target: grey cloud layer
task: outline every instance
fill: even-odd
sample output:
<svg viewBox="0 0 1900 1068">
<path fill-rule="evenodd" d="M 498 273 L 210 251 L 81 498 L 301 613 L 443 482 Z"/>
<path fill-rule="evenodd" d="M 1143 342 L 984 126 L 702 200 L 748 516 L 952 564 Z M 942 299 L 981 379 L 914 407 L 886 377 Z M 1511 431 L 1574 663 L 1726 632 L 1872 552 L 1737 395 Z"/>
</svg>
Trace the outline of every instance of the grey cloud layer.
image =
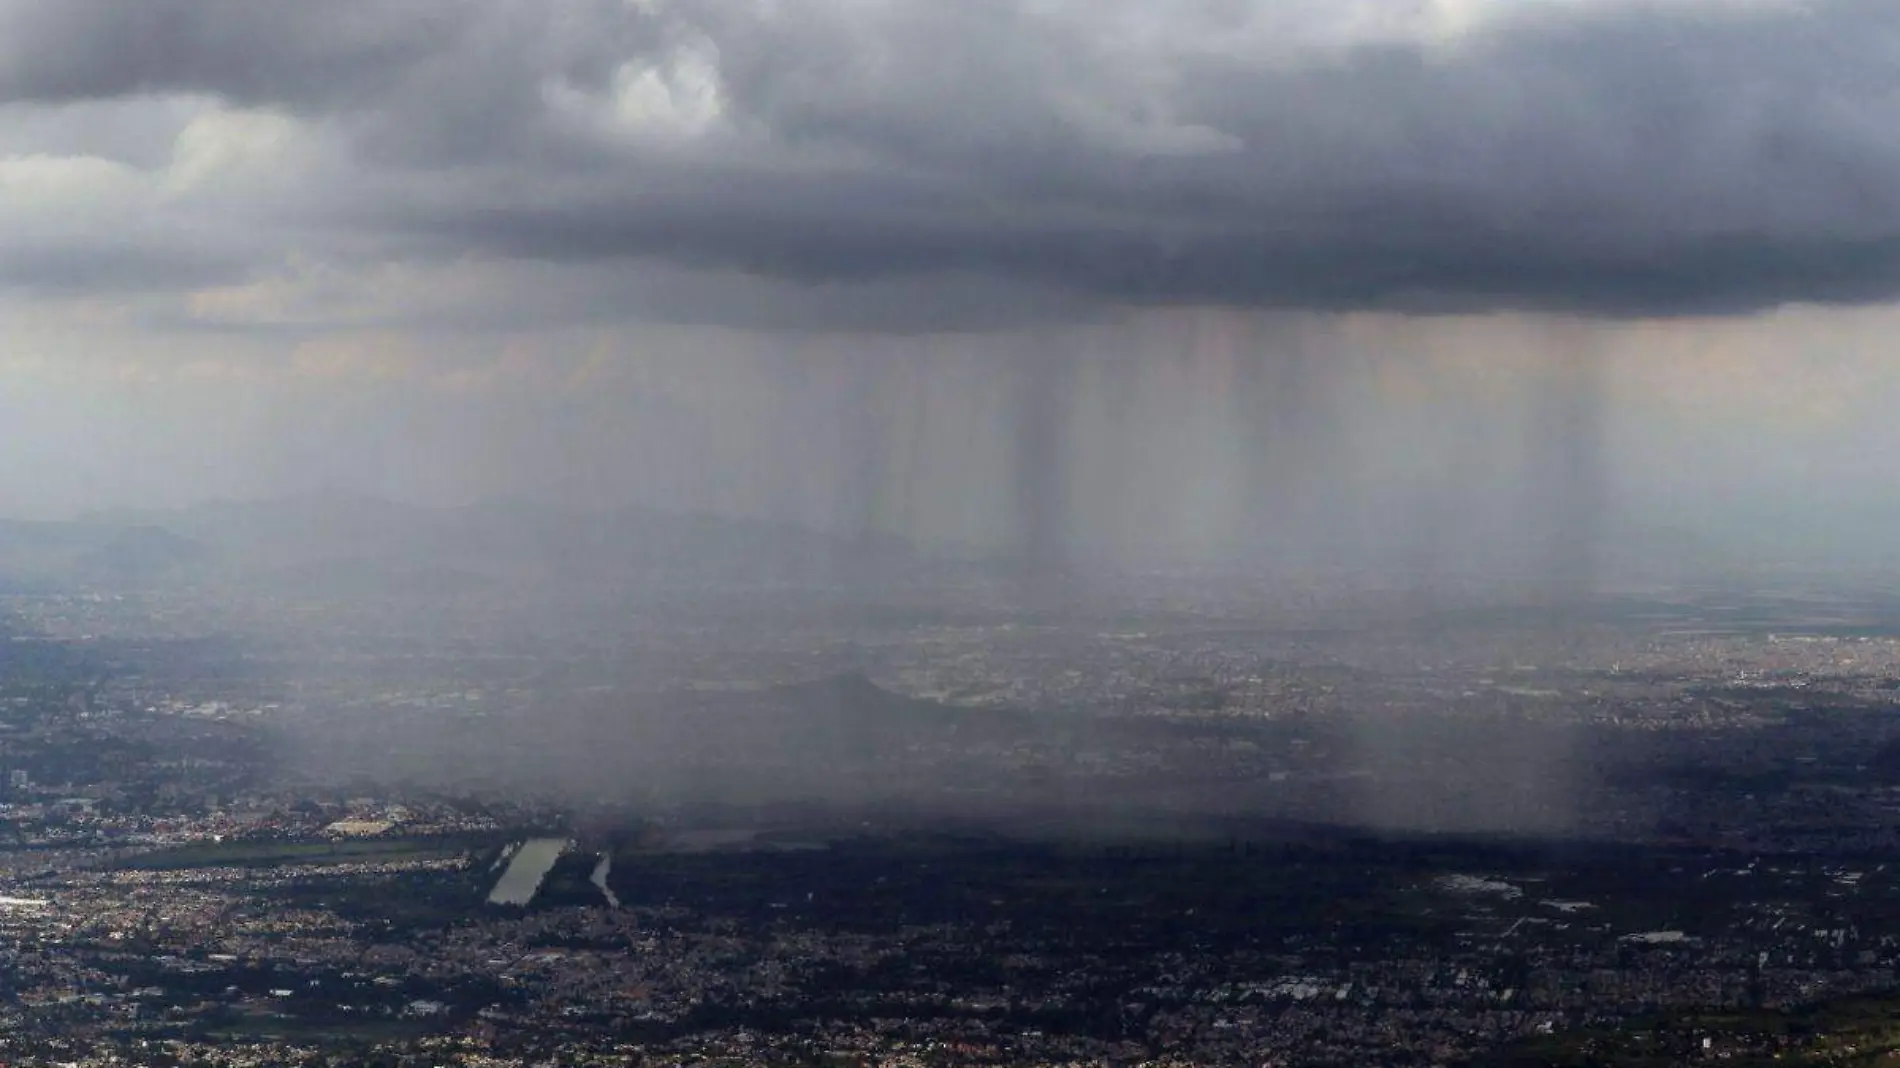
<svg viewBox="0 0 1900 1068">
<path fill-rule="evenodd" d="M 1010 279 L 1051 297 L 1036 306 L 1179 301 L 1329 308 L 1386 307 L 1434 311 L 1516 307 L 1633 315 L 1739 311 L 1794 301 L 1871 302 L 1900 290 L 1900 17 L 1876 0 L 1495 3 L 1471 30 L 1442 36 L 1341 30 L 1338 3 L 935 0 L 726 0 L 251 3 L 235 0 L 0 2 L 0 99 L 29 111 L 89 102 L 200 95 L 299 115 L 343 147 L 321 182 L 281 188 L 247 225 L 267 225 L 272 212 L 355 237 L 334 255 L 422 259 L 460 257 L 749 274 L 785 283 L 766 302 L 797 303 L 798 286 L 829 283 L 887 286 L 940 275 Z M 1359 4 L 1377 27 L 1420 4 Z M 719 300 L 706 286 L 678 286 L 701 317 Z"/>
</svg>

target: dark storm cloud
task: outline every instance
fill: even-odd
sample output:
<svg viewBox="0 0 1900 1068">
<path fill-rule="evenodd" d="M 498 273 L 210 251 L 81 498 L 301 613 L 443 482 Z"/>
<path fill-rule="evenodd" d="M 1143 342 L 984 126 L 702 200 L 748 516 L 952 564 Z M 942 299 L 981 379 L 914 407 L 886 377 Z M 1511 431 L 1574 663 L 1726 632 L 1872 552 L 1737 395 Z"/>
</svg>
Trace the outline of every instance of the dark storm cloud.
<svg viewBox="0 0 1900 1068">
<path fill-rule="evenodd" d="M 445 162 L 507 147 L 529 147 L 506 136 L 532 127 L 539 105 L 539 85 L 552 76 L 579 85 L 598 85 L 635 46 L 643 25 L 614 0 L 562 0 L 554 5 L 517 0 L 338 0 L 317 4 L 240 0 L 0 0 L 0 102 L 52 104 L 154 95 L 210 95 L 240 106 L 278 108 L 309 116 L 342 118 L 354 126 L 366 155 Z"/>
<path fill-rule="evenodd" d="M 320 4 L 240 0 L 0 0 L 0 98 L 10 102 L 63 103 L 150 94 L 212 94 L 237 104 L 280 106 L 299 112 L 447 110 L 460 95 L 467 104 L 492 105 L 508 97 L 532 98 L 543 76 L 596 83 L 647 33 L 648 20 L 633 18 L 617 0 L 560 0 L 552 4 L 520 0 L 328 0 Z"/>
<path fill-rule="evenodd" d="M 138 247 L 118 245 L 108 249 L 96 248 L 12 246 L 0 255 L 0 286 L 39 295 L 68 295 L 98 293 L 133 293 L 149 289 L 158 283 L 184 287 L 219 284 L 241 274 L 245 266 L 240 259 L 210 251 L 176 247 Z"/>
<path fill-rule="evenodd" d="M 1900 142 L 1888 120 L 1900 98 L 1900 19 L 1873 0 L 1469 3 L 1470 26 L 1368 34 L 1338 14 L 1356 9 L 1360 26 L 1395 27 L 1426 4 L 1040 2 L 628 0 L 285 3 L 51 0 L 0 5 L 0 99 L 31 107 L 168 94 L 203 95 L 303 116 L 339 138 L 348 161 L 285 213 L 323 204 L 331 226 L 378 232 L 378 257 L 432 259 L 468 256 L 580 264 L 626 261 L 818 284 L 991 275 L 1082 300 L 1437 311 L 1530 308 L 1631 315 L 1741 311 L 1793 301 L 1872 302 L 1900 293 Z"/>
<path fill-rule="evenodd" d="M 456 6 L 388 0 L 313 5 L 232 0 L 146 0 L 132 5 L 109 0 L 21 0 L 0 5 L 0 94 L 11 101 L 63 102 L 151 93 L 214 93 L 239 103 L 281 103 L 316 106 L 366 99 L 401 82 L 403 70 L 428 60 L 456 31 Z"/>
</svg>

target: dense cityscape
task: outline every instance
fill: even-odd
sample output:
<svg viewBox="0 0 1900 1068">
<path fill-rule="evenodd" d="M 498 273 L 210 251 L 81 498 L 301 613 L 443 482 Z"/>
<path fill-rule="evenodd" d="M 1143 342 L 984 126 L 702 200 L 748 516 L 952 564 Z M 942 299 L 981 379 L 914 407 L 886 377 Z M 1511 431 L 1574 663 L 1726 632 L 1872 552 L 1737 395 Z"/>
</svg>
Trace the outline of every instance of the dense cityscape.
<svg viewBox="0 0 1900 1068">
<path fill-rule="evenodd" d="M 1035 609 L 1005 604 L 977 572 L 936 579 L 930 603 L 760 586 L 712 591 L 698 613 L 629 611 L 618 628 L 579 605 L 565 617 L 487 593 L 327 594 L 224 584 L 172 561 L 151 581 L 66 578 L 4 596 L 0 721 L 0 932 L 7 975 L 0 1044 L 10 1064 L 1326 1064 L 1569 1063 L 1638 1039 L 1663 1058 L 1830 1057 L 1865 1024 L 1797 1022 L 1885 995 L 1900 960 L 1900 732 L 1900 626 L 1886 596 L 1682 588 L 1628 592 L 1562 608 L 1371 595 L 1349 605 L 1230 585 L 1195 604 L 1151 600 L 1135 578 Z"/>
</svg>

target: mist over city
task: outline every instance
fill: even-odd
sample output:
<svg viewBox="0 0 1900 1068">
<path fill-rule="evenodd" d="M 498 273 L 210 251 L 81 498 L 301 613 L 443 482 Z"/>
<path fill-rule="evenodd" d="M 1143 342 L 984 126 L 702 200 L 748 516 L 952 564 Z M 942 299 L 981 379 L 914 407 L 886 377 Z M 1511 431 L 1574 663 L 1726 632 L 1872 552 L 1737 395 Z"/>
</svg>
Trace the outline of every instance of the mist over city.
<svg viewBox="0 0 1900 1068">
<path fill-rule="evenodd" d="M 725 1064 L 1414 1065 L 1885 1063 L 1900 977 L 1900 463 L 1900 138 L 1900 19 L 1877 0 L 371 0 L 0 0 L 0 974 L 0 1059 L 24 1064 L 291 1065 Z"/>
</svg>

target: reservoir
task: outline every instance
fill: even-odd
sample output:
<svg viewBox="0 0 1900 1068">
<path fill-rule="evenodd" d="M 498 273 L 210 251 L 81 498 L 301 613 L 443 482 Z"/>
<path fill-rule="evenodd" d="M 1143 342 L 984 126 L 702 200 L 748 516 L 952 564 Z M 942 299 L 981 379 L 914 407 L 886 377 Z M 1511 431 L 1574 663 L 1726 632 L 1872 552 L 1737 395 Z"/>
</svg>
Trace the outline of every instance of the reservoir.
<svg viewBox="0 0 1900 1068">
<path fill-rule="evenodd" d="M 571 844 L 568 840 L 556 838 L 536 838 L 525 841 L 508 859 L 508 865 L 488 895 L 487 900 L 490 904 L 525 906 L 532 901 L 547 873 Z"/>
</svg>

